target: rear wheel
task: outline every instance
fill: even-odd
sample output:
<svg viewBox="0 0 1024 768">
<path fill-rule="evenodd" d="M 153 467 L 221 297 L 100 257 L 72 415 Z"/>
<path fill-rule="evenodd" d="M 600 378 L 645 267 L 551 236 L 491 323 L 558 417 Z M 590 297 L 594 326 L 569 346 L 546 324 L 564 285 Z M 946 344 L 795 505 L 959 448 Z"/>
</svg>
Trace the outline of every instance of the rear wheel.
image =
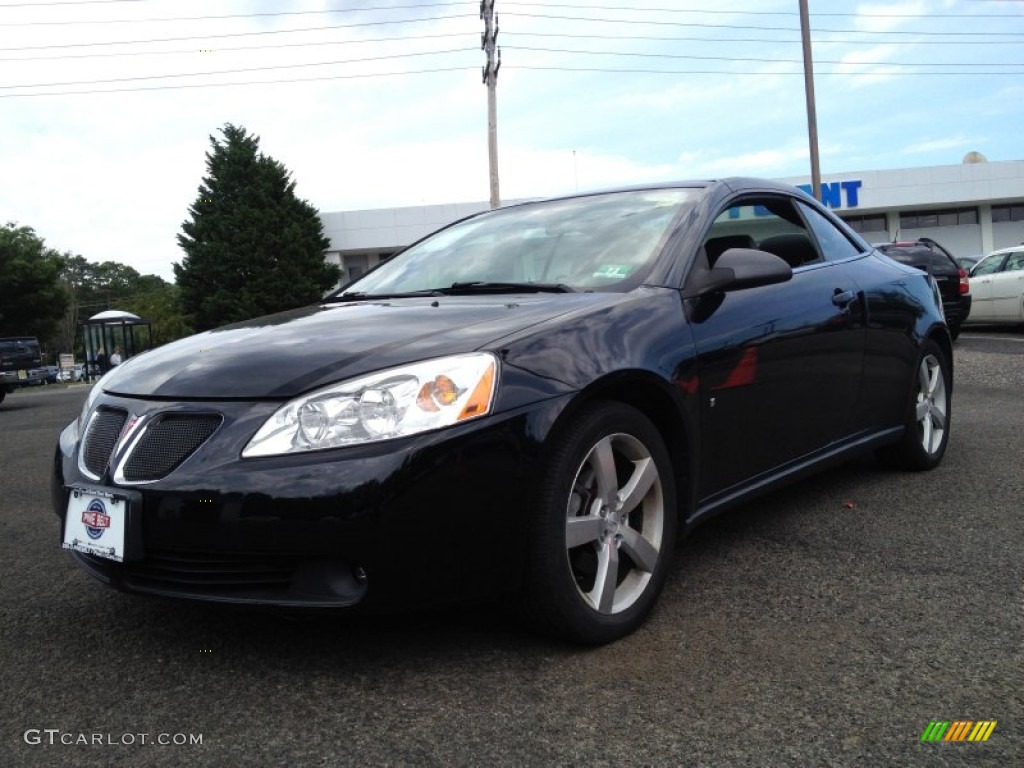
<svg viewBox="0 0 1024 768">
<path fill-rule="evenodd" d="M 948 443 L 951 411 L 950 364 L 943 350 L 931 340 L 924 342 L 916 371 L 910 399 L 905 433 L 900 443 L 880 450 L 877 455 L 884 463 L 901 468 L 916 470 L 930 470 L 940 463 Z"/>
<path fill-rule="evenodd" d="M 961 323 L 957 322 L 958 323 L 948 323 L 948 329 L 952 340 L 956 340 L 961 332 Z"/>
<path fill-rule="evenodd" d="M 566 639 L 589 644 L 607 643 L 634 631 L 649 614 L 665 581 L 675 543 L 677 513 L 672 467 L 660 434 L 642 413 L 622 403 L 604 402 L 589 406 L 557 440 L 551 455 L 531 522 L 529 557 L 523 601 L 526 612 L 542 629 Z"/>
</svg>

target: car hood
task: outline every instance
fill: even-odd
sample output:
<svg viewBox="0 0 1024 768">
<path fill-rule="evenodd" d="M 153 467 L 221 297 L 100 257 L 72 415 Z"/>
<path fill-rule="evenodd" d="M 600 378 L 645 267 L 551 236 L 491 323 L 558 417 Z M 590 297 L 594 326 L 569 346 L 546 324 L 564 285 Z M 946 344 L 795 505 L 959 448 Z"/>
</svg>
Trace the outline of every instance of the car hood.
<svg viewBox="0 0 1024 768">
<path fill-rule="evenodd" d="M 105 392 L 127 396 L 178 399 L 282 399 L 358 375 L 419 360 L 480 349 L 502 337 L 570 313 L 584 312 L 621 299 L 621 294 L 584 293 L 523 296 L 438 297 L 320 305 L 264 317 L 195 335 L 136 356 L 111 371 L 99 384 Z"/>
</svg>

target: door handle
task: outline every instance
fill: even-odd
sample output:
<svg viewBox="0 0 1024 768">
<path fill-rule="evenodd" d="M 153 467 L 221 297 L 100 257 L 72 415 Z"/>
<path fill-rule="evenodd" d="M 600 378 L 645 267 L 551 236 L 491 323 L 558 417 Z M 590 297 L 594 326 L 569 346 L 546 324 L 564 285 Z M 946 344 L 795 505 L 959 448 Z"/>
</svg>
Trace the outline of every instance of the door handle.
<svg viewBox="0 0 1024 768">
<path fill-rule="evenodd" d="M 837 288 L 834 292 L 832 299 L 833 304 L 845 310 L 853 302 L 856 297 L 855 291 L 851 290 L 843 291 Z"/>
</svg>

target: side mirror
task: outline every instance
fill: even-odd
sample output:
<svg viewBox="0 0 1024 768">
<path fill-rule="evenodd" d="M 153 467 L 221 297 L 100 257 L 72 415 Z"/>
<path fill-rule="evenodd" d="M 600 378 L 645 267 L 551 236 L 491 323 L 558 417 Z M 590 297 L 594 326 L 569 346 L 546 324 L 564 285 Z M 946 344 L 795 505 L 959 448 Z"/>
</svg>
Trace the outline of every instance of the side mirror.
<svg viewBox="0 0 1024 768">
<path fill-rule="evenodd" d="M 789 264 L 779 257 L 766 251 L 744 248 L 733 248 L 725 251 L 717 260 L 714 267 L 698 275 L 687 293 L 693 297 L 714 292 L 727 292 L 785 282 L 792 278 L 792 269 Z"/>
</svg>

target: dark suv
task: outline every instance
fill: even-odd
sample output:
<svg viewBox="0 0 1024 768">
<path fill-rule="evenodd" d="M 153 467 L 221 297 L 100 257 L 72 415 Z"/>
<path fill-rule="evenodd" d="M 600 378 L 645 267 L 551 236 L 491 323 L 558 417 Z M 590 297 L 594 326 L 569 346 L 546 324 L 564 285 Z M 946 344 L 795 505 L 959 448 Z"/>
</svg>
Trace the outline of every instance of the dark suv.
<svg viewBox="0 0 1024 768">
<path fill-rule="evenodd" d="M 35 337 L 17 337 L 13 338 L 0 338 L 0 403 L 8 393 L 19 387 L 45 383 L 48 374 L 42 363 L 39 342 Z"/>
<path fill-rule="evenodd" d="M 944 313 L 952 338 L 956 339 L 963 323 L 969 315 L 972 301 L 969 285 L 968 273 L 957 264 L 953 256 L 935 241 L 928 238 L 920 238 L 912 241 L 899 241 L 875 244 L 875 248 L 898 262 L 919 268 L 931 274 L 937 283 L 942 299 Z"/>
</svg>

